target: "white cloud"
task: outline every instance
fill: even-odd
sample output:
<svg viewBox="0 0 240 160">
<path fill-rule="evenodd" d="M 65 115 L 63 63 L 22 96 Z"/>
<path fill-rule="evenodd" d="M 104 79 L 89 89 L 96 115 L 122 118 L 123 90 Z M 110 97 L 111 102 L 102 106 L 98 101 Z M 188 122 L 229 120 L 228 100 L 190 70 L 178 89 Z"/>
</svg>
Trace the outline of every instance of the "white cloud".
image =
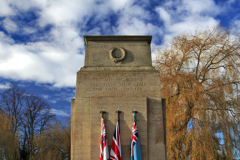
<svg viewBox="0 0 240 160">
<path fill-rule="evenodd" d="M 58 100 L 50 100 L 48 101 L 55 104 L 57 101 Z"/>
<path fill-rule="evenodd" d="M 37 29 L 32 27 L 24 26 L 22 29 L 22 33 L 25 34 L 32 34 L 37 32 Z"/>
<path fill-rule="evenodd" d="M 160 28 L 159 27 L 152 24 L 153 23 L 148 23 L 151 18 L 151 16 L 149 12 L 138 6 L 136 6 L 134 5 L 123 10 L 116 27 L 114 29 L 116 33 L 116 34 L 125 35 L 157 35 L 162 33 Z"/>
<path fill-rule="evenodd" d="M 50 1 L 47 3 L 45 3 L 41 6 L 43 6 L 42 11 L 38 14 L 40 14 L 39 25 L 43 26 L 47 24 L 52 24 L 56 26 L 62 25 L 60 26 L 62 26 L 71 24 L 77 22 L 82 22 L 84 16 L 91 15 L 96 7 L 95 2 L 94 0 L 87 0 L 89 1 L 81 0 L 70 0 L 72 1 L 64 0 L 56 0 L 54 1 Z"/>
<path fill-rule="evenodd" d="M 49 95 L 43 94 L 40 95 L 45 99 L 48 99 L 49 97 Z"/>
<path fill-rule="evenodd" d="M 157 7 L 156 10 L 159 14 L 160 18 L 164 21 L 165 25 L 169 26 L 171 21 L 171 16 L 165 9 L 161 7 Z"/>
<path fill-rule="evenodd" d="M 110 4 L 109 5 L 115 12 L 124 8 L 131 6 L 134 2 L 134 0 L 111 0 L 106 2 Z"/>
<path fill-rule="evenodd" d="M 87 35 L 100 35 L 101 33 L 101 29 L 98 27 L 96 27 L 92 29 L 85 34 Z"/>
<path fill-rule="evenodd" d="M 228 0 L 228 3 L 235 3 L 236 0 Z"/>
<path fill-rule="evenodd" d="M 4 84 L 0 84 L 0 89 L 7 89 L 11 88 L 11 84 L 10 83 L 6 83 Z"/>
<path fill-rule="evenodd" d="M 207 17 L 195 16 L 193 17 L 188 17 L 182 22 L 172 24 L 168 29 L 170 32 L 175 34 L 175 36 L 188 32 L 193 32 L 197 29 L 202 30 L 207 29 L 205 28 L 210 27 L 218 25 L 219 22 L 211 17 Z"/>
<path fill-rule="evenodd" d="M 212 0 L 187 0 L 179 1 L 175 0 L 177 1 L 169 1 L 164 4 L 161 6 L 156 7 L 156 12 L 158 13 L 159 17 L 164 23 L 165 27 L 164 30 L 165 34 L 164 34 L 162 47 L 169 45 L 170 40 L 179 35 L 187 33 L 194 33 L 196 29 L 197 30 L 204 30 L 208 28 L 209 27 L 217 26 L 220 22 L 216 19 L 212 17 L 219 14 L 220 14 L 221 7 L 216 5 L 214 1 Z"/>
<path fill-rule="evenodd" d="M 9 33 L 13 33 L 18 31 L 18 27 L 15 22 L 8 18 L 5 18 L 3 21 L 3 26 L 7 31 Z"/>
<path fill-rule="evenodd" d="M 83 47 L 83 43 L 81 39 L 77 36 L 75 38 L 74 34 L 75 33 L 71 34 L 72 31 L 63 31 L 63 33 L 68 32 L 67 36 L 64 36 L 58 32 L 54 36 L 58 37 L 56 41 L 50 42 L 39 42 L 23 44 L 12 44 L 13 40 L 9 40 L 3 39 L 7 36 L 0 32 L 0 62 L 0 75 L 5 78 L 9 78 L 17 80 L 33 80 L 38 82 L 47 83 L 54 83 L 54 87 L 75 86 L 76 72 L 83 64 L 84 59 L 84 55 L 78 53 L 79 49 Z"/>
<path fill-rule="evenodd" d="M 188 11 L 191 14 L 212 14 L 214 15 L 219 13 L 220 12 L 220 8 L 215 4 L 214 0 L 183 0 L 183 3 L 180 7 L 179 5 L 179 10 L 180 12 L 184 11 Z"/>
<path fill-rule="evenodd" d="M 39 17 L 36 21 L 34 20 L 40 28 L 50 24 L 52 26 L 49 32 L 40 36 L 38 35 L 34 35 L 34 42 L 16 43 L 13 39 L 1 32 L 0 33 L 0 62 L 0 76 L 6 78 L 18 80 L 32 80 L 41 83 L 53 83 L 54 87 L 75 86 L 76 80 L 76 72 L 83 66 L 84 60 L 84 56 L 83 52 L 84 46 L 83 38 L 79 36 L 84 34 L 83 30 L 90 16 L 96 15 L 99 20 L 113 11 L 118 12 L 123 15 L 119 23 L 117 30 L 117 34 L 154 34 L 159 28 L 149 23 L 145 23 L 142 19 L 150 19 L 149 13 L 142 8 L 136 5 L 132 6 L 134 2 L 125 0 L 120 2 L 114 0 L 110 1 L 102 1 L 100 4 L 96 1 L 92 0 L 84 1 L 74 0 L 70 2 L 66 0 L 55 0 L 45 1 L 35 0 L 31 1 L 25 0 L 21 1 L 11 0 L 11 2 L 3 1 L 9 5 L 10 7 L 12 2 L 16 8 L 23 12 L 30 11 L 33 7 Z M 4 25 L 8 32 L 16 32 L 18 29 L 16 24 L 8 18 L 5 18 Z M 26 24 L 21 24 L 21 34 L 33 34 L 37 33 L 36 28 L 31 27 Z M 99 25 L 85 32 L 85 34 L 101 34 L 101 29 Z M 105 23 L 100 23 L 104 26 L 102 29 L 109 29 L 111 27 L 108 21 Z M 134 14 L 133 18 L 130 17 Z"/>
<path fill-rule="evenodd" d="M 240 27 L 240 20 L 235 20 L 233 24 L 237 27 Z"/>
<path fill-rule="evenodd" d="M 58 116 L 71 116 L 65 112 L 61 110 L 54 109 L 50 109 L 50 113 L 55 114 Z"/>
<path fill-rule="evenodd" d="M 15 14 L 13 9 L 10 7 L 11 1 L 12 0 L 1 0 L 0 11 L 0 17 L 6 16 L 13 15 Z"/>
<path fill-rule="evenodd" d="M 118 30 L 118 34 L 125 35 L 148 35 L 155 34 L 161 30 L 156 26 L 155 26 L 150 23 L 145 23 L 143 20 L 135 18 L 133 18 L 129 21 L 125 21 L 127 22 L 122 21 L 122 23 L 120 23 L 117 29 Z"/>
<path fill-rule="evenodd" d="M 2 33 L 0 30 L 0 46 L 1 44 L 4 45 L 9 44 L 10 45 L 14 44 L 15 41 L 11 38 L 5 35 L 3 31 Z M 3 49 L 3 47 L 0 48 Z M 4 55 L 7 56 L 7 54 Z M 3 56 L 2 54 L 1 56 Z"/>
<path fill-rule="evenodd" d="M 87 34 L 93 34 L 97 35 L 102 34 L 139 35 L 153 35 L 153 39 L 152 46 L 156 46 L 155 40 L 163 39 L 163 45 L 165 45 L 174 37 L 180 34 L 192 32 L 197 28 L 202 29 L 220 24 L 215 16 L 223 12 L 221 7 L 212 0 L 169 0 L 156 7 L 154 6 L 148 6 L 151 2 L 144 0 L 139 1 L 133 0 L 101 0 L 39 0 L 1 0 L 0 11 L 0 17 L 3 19 L 0 25 L 4 27 L 8 33 L 4 33 L 0 31 L 0 76 L 4 78 L 8 78 L 16 80 L 32 80 L 38 83 L 47 83 L 54 84 L 54 87 L 74 87 L 76 84 L 76 73 L 84 63 L 84 43 L 82 35 Z M 18 21 L 12 21 L 15 19 L 29 17 L 29 12 L 34 12 L 36 17 L 30 22 Z M 20 36 L 29 36 L 21 43 L 21 38 L 15 41 L 10 34 L 16 33 Z M 228 1 L 229 6 L 236 2 L 233 0 Z"/>
<path fill-rule="evenodd" d="M 18 84 L 19 87 L 24 88 L 28 85 L 22 84 Z"/>
</svg>

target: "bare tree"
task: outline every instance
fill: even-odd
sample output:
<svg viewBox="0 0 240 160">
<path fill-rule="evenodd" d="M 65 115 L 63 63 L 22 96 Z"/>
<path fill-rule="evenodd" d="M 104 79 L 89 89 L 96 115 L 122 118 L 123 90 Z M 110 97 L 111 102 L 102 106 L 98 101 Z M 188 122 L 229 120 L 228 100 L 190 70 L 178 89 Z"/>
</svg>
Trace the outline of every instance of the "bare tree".
<svg viewBox="0 0 240 160">
<path fill-rule="evenodd" d="M 28 156 L 31 160 L 31 157 L 35 154 L 37 153 L 37 149 L 36 142 L 38 139 L 39 134 L 44 131 L 48 124 L 49 123 L 55 118 L 55 115 L 50 113 L 50 106 L 41 98 L 37 96 L 30 94 L 25 96 L 24 102 L 25 102 L 23 114 L 23 133 L 24 131 L 23 140 L 22 153 L 25 153 L 27 158 Z"/>
<path fill-rule="evenodd" d="M 25 90 L 22 89 L 18 86 L 14 84 L 11 84 L 11 87 L 3 92 L 0 96 L 1 111 L 5 113 L 9 120 L 8 122 L 11 123 L 10 129 L 11 129 L 13 137 L 18 137 L 18 144 L 19 148 L 14 155 L 16 160 L 19 152 L 20 152 L 20 156 L 22 160 L 29 159 L 34 156 L 37 152 L 37 146 L 36 146 L 39 134 L 44 131 L 47 126 L 55 117 L 55 115 L 50 113 L 50 106 L 41 98 L 32 94 L 27 94 Z M 9 130 L 3 130 L 3 134 L 8 134 Z"/>
<path fill-rule="evenodd" d="M 11 117 L 11 121 L 13 129 L 15 135 L 21 125 L 22 121 L 22 117 L 23 103 L 25 90 L 20 88 L 15 84 L 11 84 L 9 89 L 5 90 L 0 96 L 1 100 L 0 102 L 2 110 L 9 116 Z"/>
<path fill-rule="evenodd" d="M 19 133 L 20 129 L 22 125 L 23 103 L 25 90 L 20 88 L 15 84 L 11 84 L 9 89 L 5 90 L 4 92 L 0 94 L 0 99 L 1 111 L 5 113 L 8 118 L 9 121 L 7 122 L 11 123 L 11 126 L 8 126 L 11 128 L 12 134 L 9 134 L 13 136 L 13 137 L 17 137 Z M 17 159 L 19 151 L 13 150 L 15 151 L 13 155 L 14 158 Z M 7 130 L 3 130 L 4 132 Z M 8 131 L 7 133 L 4 134 L 8 134 Z M 6 145 L 5 147 L 7 147 Z M 19 147 L 19 144 L 18 145 Z"/>
<path fill-rule="evenodd" d="M 225 30 L 224 28 L 218 27 L 201 32 L 197 32 L 193 35 L 184 35 L 174 38 L 171 42 L 171 46 L 164 50 L 157 49 L 158 56 L 155 62 L 155 66 L 161 72 L 161 79 L 162 97 L 167 99 L 167 155 L 168 159 L 234 159 L 240 152 L 240 120 L 238 115 L 240 108 L 237 99 L 237 88 L 239 84 L 240 54 L 240 36 L 237 30 L 233 31 Z"/>
</svg>

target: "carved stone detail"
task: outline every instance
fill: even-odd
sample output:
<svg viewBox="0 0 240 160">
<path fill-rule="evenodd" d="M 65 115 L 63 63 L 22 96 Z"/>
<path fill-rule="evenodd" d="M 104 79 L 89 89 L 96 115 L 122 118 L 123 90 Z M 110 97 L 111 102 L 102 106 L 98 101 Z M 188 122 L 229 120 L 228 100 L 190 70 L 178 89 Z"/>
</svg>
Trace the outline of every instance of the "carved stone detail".
<svg viewBox="0 0 240 160">
<path fill-rule="evenodd" d="M 116 62 L 120 62 L 124 60 L 126 56 L 126 52 L 124 48 L 120 47 L 116 48 L 118 47 L 115 47 L 111 49 L 109 53 L 110 58 L 116 63 Z M 118 58 L 113 56 L 113 52 L 116 50 L 119 49 L 121 52 L 121 57 Z"/>
</svg>

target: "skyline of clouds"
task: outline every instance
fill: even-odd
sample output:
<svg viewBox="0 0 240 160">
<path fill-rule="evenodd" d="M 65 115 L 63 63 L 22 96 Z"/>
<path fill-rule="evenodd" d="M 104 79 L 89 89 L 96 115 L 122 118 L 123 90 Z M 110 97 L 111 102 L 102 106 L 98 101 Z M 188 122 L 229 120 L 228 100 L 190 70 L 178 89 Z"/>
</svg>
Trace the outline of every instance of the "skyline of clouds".
<svg viewBox="0 0 240 160">
<path fill-rule="evenodd" d="M 6 80 L 21 81 L 28 81 L 43 85 L 47 83 L 49 88 L 66 88 L 70 87 L 73 91 L 76 84 L 76 73 L 84 64 L 84 44 L 83 35 L 152 35 L 152 49 L 159 47 L 163 48 L 167 46 L 172 38 L 181 34 L 188 33 L 193 33 L 196 29 L 201 30 L 218 25 L 230 26 L 233 25 L 240 25 L 240 5 L 237 0 L 175 0 L 155 1 L 141 0 L 137 1 L 133 0 L 123 0 L 119 1 L 115 0 L 70 0 L 4 0 L 0 0 L 0 78 L 4 79 L 0 83 L 0 89 L 7 88 Z M 52 103 L 58 100 L 52 99 Z M 152 54 L 153 60 L 156 56 Z"/>
</svg>

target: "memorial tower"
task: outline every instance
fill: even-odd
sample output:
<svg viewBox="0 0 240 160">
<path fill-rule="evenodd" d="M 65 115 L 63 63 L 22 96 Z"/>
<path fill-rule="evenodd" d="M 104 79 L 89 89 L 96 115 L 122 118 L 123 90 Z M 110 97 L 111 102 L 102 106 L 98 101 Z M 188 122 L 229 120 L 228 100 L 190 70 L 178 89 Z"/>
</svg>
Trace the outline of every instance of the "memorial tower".
<svg viewBox="0 0 240 160">
<path fill-rule="evenodd" d="M 85 65 L 77 72 L 76 91 L 75 99 L 71 99 L 71 160 L 99 160 L 99 147 L 101 132 L 101 115 L 100 111 L 106 111 L 104 115 L 109 148 L 110 150 L 113 134 L 118 116 L 116 112 L 117 110 L 121 111 L 120 118 L 120 131 L 122 154 L 122 160 L 129 160 L 130 156 L 129 143 L 130 145 L 132 122 L 132 111 L 139 111 L 136 115 L 141 151 L 143 160 L 166 160 L 166 150 L 164 140 L 164 131 L 163 114 L 161 98 L 160 81 L 160 74 L 152 65 L 150 44 L 152 36 L 84 36 L 85 44 Z"/>
</svg>

